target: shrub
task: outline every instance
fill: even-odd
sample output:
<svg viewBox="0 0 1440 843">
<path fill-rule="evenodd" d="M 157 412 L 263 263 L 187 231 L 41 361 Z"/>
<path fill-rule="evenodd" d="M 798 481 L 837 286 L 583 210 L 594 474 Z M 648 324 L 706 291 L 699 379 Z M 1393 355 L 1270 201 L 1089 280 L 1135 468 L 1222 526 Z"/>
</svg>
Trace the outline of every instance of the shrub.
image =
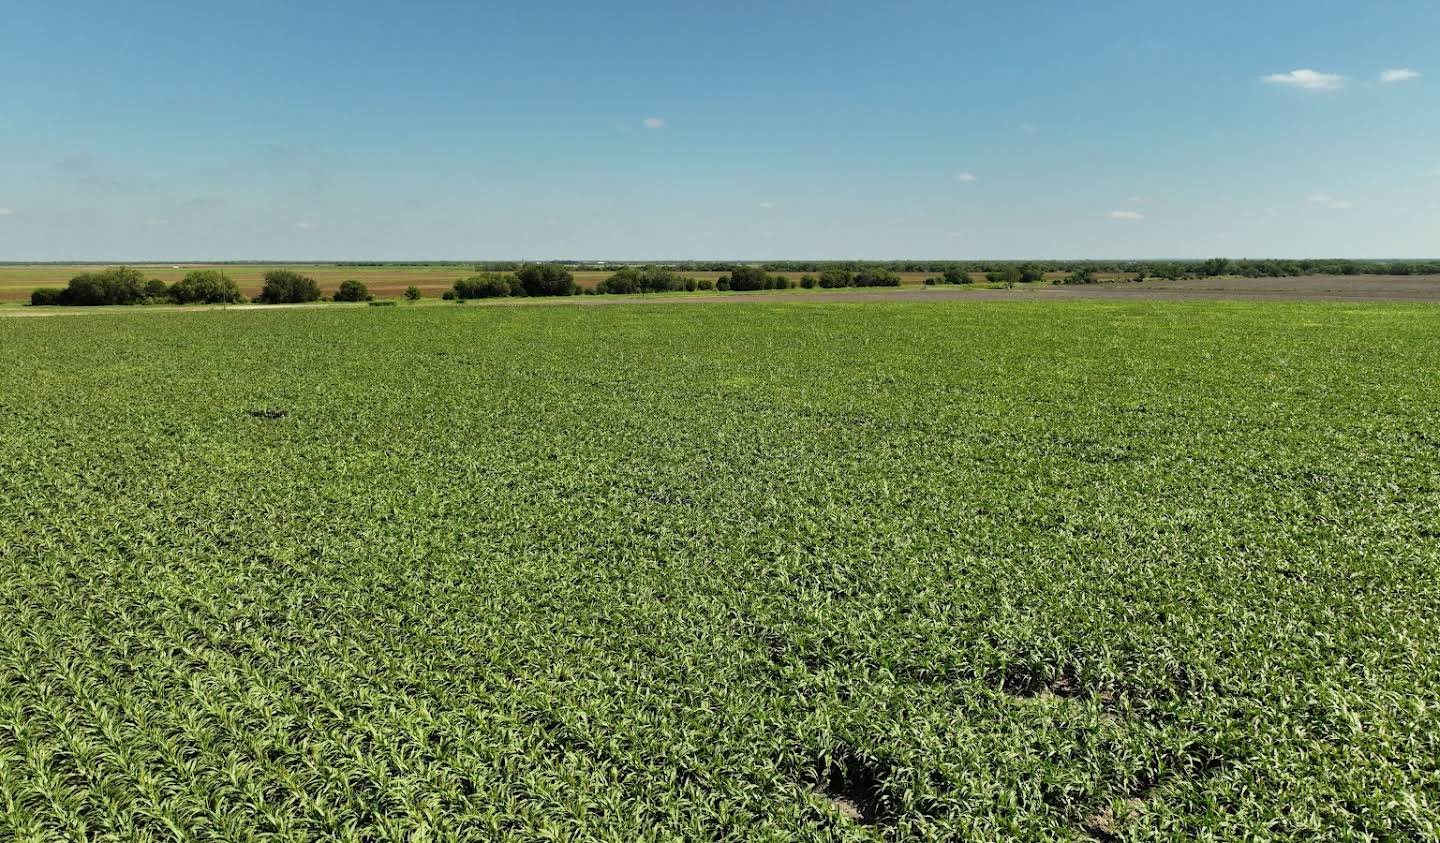
<svg viewBox="0 0 1440 843">
<path fill-rule="evenodd" d="M 407 287 L 404 292 L 404 296 L 406 300 L 411 302 L 418 301 L 422 296 L 421 290 L 416 286 L 412 285 Z"/>
<path fill-rule="evenodd" d="M 731 288 L 729 275 L 721 275 L 715 282 L 716 289 L 720 291 L 729 291 Z"/>
<path fill-rule="evenodd" d="M 852 286 L 853 278 L 849 271 L 836 268 L 821 271 L 817 282 L 821 288 L 831 289 Z"/>
<path fill-rule="evenodd" d="M 768 277 L 766 272 L 760 267 L 744 265 L 738 265 L 732 269 L 729 278 L 729 289 L 737 291 L 749 291 L 766 289 L 765 283 Z"/>
<path fill-rule="evenodd" d="M 815 276 L 810 274 L 804 274 L 800 280 L 800 286 L 805 289 L 813 289 L 817 283 Z"/>
<path fill-rule="evenodd" d="M 789 289 L 793 286 L 790 280 L 787 276 L 777 275 L 772 278 L 774 278 L 774 289 L 780 289 L 782 290 Z"/>
<path fill-rule="evenodd" d="M 1069 276 L 1064 279 L 1062 283 L 1069 284 L 1092 284 L 1096 282 L 1094 271 L 1091 267 L 1079 267 L 1072 271 Z"/>
<path fill-rule="evenodd" d="M 643 293 L 673 291 L 685 289 L 686 279 L 669 269 L 653 266 L 625 267 L 617 271 L 597 285 L 596 290 L 600 293 Z"/>
<path fill-rule="evenodd" d="M 532 264 L 523 267 L 515 273 L 525 294 L 531 296 L 566 296 L 576 294 L 578 288 L 570 271 L 561 266 L 553 264 Z"/>
<path fill-rule="evenodd" d="M 973 279 L 968 272 L 957 268 L 946 268 L 943 273 L 941 280 L 947 284 L 968 284 L 973 283 Z"/>
<path fill-rule="evenodd" d="M 382 307 L 395 306 L 396 302 L 393 300 L 374 300 L 373 297 L 367 301 L 369 307 Z"/>
<path fill-rule="evenodd" d="M 716 286 L 716 282 L 709 279 L 700 279 L 697 283 L 698 289 L 704 291 L 714 290 Z"/>
<path fill-rule="evenodd" d="M 65 290 L 60 288 L 37 288 L 32 291 L 30 299 L 31 306 L 54 306 L 66 304 L 64 300 Z"/>
<path fill-rule="evenodd" d="M 1006 286 L 1010 286 L 1023 280 L 1021 270 L 1017 267 L 1012 265 L 1008 265 L 996 270 L 985 273 L 987 280 L 991 283 L 1005 284 Z"/>
<path fill-rule="evenodd" d="M 313 279 L 290 270 L 274 270 L 265 274 L 262 292 L 254 301 L 269 304 L 297 303 L 318 301 L 321 297 L 320 289 Z"/>
<path fill-rule="evenodd" d="M 218 270 L 197 270 L 189 273 L 181 280 L 169 288 L 169 298 L 178 304 L 201 303 L 238 303 L 244 299 L 236 283 Z"/>
<path fill-rule="evenodd" d="M 928 277 L 924 279 L 924 286 L 931 286 L 936 285 L 937 279 L 933 277 Z"/>
<path fill-rule="evenodd" d="M 169 288 L 164 281 L 158 278 L 151 278 L 146 282 L 145 289 L 146 297 L 152 300 L 162 300 L 169 298 Z"/>
<path fill-rule="evenodd" d="M 452 288 L 452 290 L 443 291 L 441 298 L 446 301 L 455 300 L 457 297 L 455 292 Z"/>
<path fill-rule="evenodd" d="M 1038 266 L 1032 265 L 1024 265 L 1019 268 L 1020 277 L 1019 280 L 1023 283 L 1029 283 L 1038 282 L 1044 280 L 1044 270 Z"/>
<path fill-rule="evenodd" d="M 451 298 L 466 299 L 505 297 L 524 294 L 521 283 L 514 273 L 483 272 L 455 282 Z"/>
<path fill-rule="evenodd" d="M 900 278 L 898 274 L 889 269 L 881 267 L 867 267 L 855 275 L 852 282 L 855 287 L 900 287 Z"/>
<path fill-rule="evenodd" d="M 370 301 L 374 298 L 368 291 L 367 285 L 357 279 L 347 279 L 341 283 L 333 297 L 335 302 L 353 302 Z"/>
<path fill-rule="evenodd" d="M 66 288 L 59 293 L 54 303 L 75 306 L 126 305 L 140 304 L 147 300 L 144 276 L 138 270 L 128 267 L 117 267 L 94 273 L 86 273 L 73 277 Z"/>
<path fill-rule="evenodd" d="M 686 277 L 684 280 L 684 289 L 688 292 L 693 292 L 697 290 L 697 281 L 693 278 Z"/>
</svg>

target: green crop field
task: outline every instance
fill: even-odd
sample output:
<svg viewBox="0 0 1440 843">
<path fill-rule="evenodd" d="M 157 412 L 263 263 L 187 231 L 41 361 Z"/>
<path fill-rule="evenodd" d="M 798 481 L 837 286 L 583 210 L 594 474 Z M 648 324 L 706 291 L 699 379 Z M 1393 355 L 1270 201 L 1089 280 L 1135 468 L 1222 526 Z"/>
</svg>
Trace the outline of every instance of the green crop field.
<svg viewBox="0 0 1440 843">
<path fill-rule="evenodd" d="M 1280 839 L 1436 840 L 1440 827 L 1440 306 L 1330 303 L 990 302 L 776 303 L 743 306 L 413 307 L 180 312 L 112 310 L 0 325 L 0 840 L 157 841 Z"/>
</svg>

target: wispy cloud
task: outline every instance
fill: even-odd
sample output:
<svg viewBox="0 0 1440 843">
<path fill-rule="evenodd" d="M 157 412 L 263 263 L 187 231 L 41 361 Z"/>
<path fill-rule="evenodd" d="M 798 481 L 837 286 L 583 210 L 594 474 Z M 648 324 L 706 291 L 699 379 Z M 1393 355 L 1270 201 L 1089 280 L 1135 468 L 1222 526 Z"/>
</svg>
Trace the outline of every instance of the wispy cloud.
<svg viewBox="0 0 1440 843">
<path fill-rule="evenodd" d="M 1353 207 L 1353 203 L 1347 200 L 1338 199 L 1325 194 L 1317 194 L 1307 195 L 1307 201 L 1311 203 L 1334 209 L 1349 209 Z"/>
<path fill-rule="evenodd" d="M 1038 128 L 1033 122 L 1026 121 L 1019 124 L 1019 127 L 1022 132 L 1028 134 L 1032 134 L 1038 131 Z"/>
<path fill-rule="evenodd" d="M 295 228 L 302 230 L 309 230 L 314 227 L 311 223 L 304 221 L 300 221 L 295 223 Z"/>
<path fill-rule="evenodd" d="M 773 209 L 776 203 L 772 201 L 763 201 L 757 204 L 761 209 Z"/>
<path fill-rule="evenodd" d="M 973 172 L 967 171 L 962 171 L 957 174 L 956 177 L 958 181 L 965 183 L 975 182 L 977 180 L 977 176 Z"/>
<path fill-rule="evenodd" d="M 58 169 L 67 172 L 84 172 L 93 168 L 95 164 L 94 160 L 90 155 L 81 153 L 67 156 L 55 162 L 54 166 Z"/>
<path fill-rule="evenodd" d="M 12 208 L 6 207 L 0 207 L 0 216 L 11 216 L 15 214 Z"/>
<path fill-rule="evenodd" d="M 1311 91 L 1321 92 L 1337 90 L 1344 84 L 1346 77 L 1338 74 L 1320 72 L 1312 69 L 1304 68 L 1294 70 L 1284 73 L 1278 73 L 1262 76 L 1262 81 L 1266 83 L 1296 88 Z"/>
<path fill-rule="evenodd" d="M 1122 220 L 1131 221 L 1144 219 L 1144 215 L 1139 212 L 1131 210 L 1114 210 L 1109 213 L 1110 218 L 1116 220 Z"/>
<path fill-rule="evenodd" d="M 666 126 L 666 122 L 665 118 L 656 116 L 650 116 L 652 117 L 647 117 L 642 121 L 644 126 L 650 129 L 660 129 Z"/>
<path fill-rule="evenodd" d="M 1401 82 L 1419 78 L 1423 75 L 1416 70 L 1405 68 L 1398 69 L 1386 69 L 1380 74 L 1379 81 L 1382 83 L 1390 83 Z"/>
<path fill-rule="evenodd" d="M 144 220 L 143 224 L 147 226 L 163 226 L 168 224 L 168 220 L 161 218 L 150 218 Z"/>
</svg>

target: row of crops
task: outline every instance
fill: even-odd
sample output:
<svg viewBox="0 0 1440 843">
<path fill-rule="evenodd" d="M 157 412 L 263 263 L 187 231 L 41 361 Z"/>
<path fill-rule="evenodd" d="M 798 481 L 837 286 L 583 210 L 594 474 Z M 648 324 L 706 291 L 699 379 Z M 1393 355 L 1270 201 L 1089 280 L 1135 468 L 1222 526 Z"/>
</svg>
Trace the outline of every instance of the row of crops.
<svg viewBox="0 0 1440 843">
<path fill-rule="evenodd" d="M 484 840 L 1435 839 L 1440 829 L 1440 453 L 1440 309 L 1384 305 L 1095 302 L 872 302 L 704 307 L 314 309 L 104 314 L 0 321 L 0 353 L 9 364 L 0 413 L 0 840 L 480 841 Z"/>
</svg>

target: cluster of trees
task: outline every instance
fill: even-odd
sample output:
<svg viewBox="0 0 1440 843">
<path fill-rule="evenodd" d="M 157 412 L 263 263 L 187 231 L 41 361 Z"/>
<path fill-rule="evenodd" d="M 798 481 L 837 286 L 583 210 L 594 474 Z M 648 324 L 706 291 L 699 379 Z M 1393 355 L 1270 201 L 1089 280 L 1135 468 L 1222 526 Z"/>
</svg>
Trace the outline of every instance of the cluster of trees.
<svg viewBox="0 0 1440 843">
<path fill-rule="evenodd" d="M 559 264 L 527 264 L 512 272 L 482 271 L 478 274 L 458 281 L 442 297 L 448 300 L 458 300 L 512 296 L 570 296 L 582 292 L 569 270 Z"/>
<path fill-rule="evenodd" d="M 707 290 L 715 289 L 715 282 L 708 279 L 700 280 L 684 276 L 664 267 L 647 265 L 636 267 L 625 267 L 615 272 L 596 286 L 595 292 L 601 294 L 623 294 Z"/>
<path fill-rule="evenodd" d="M 83 273 L 72 278 L 66 288 L 38 288 L 31 293 L 31 305 L 99 306 L 104 305 L 132 305 L 154 303 L 241 303 L 244 298 L 235 282 L 217 270 L 197 270 L 186 275 L 181 281 L 169 286 L 159 279 L 146 279 L 140 271 L 132 267 L 117 267 L 95 272 Z"/>
<path fill-rule="evenodd" d="M 786 289 L 791 287 L 791 281 L 784 276 L 771 274 L 762 267 L 750 265 L 734 265 L 730 270 L 729 274 L 720 276 L 715 283 L 718 290 L 751 291 L 773 289 Z"/>
<path fill-rule="evenodd" d="M 828 289 L 851 287 L 899 287 L 901 279 L 897 273 L 881 265 L 871 265 L 855 271 L 838 267 L 827 268 L 814 275 L 810 274 L 803 275 L 800 281 L 800 287 L 808 289 L 818 287 Z"/>
<path fill-rule="evenodd" d="M 169 285 L 157 278 L 146 279 L 138 269 L 131 267 L 115 267 L 74 276 L 65 288 L 40 288 L 31 292 L 31 305 L 71 306 L 134 305 L 165 303 L 178 304 L 221 304 L 242 303 L 247 301 L 235 281 L 219 270 L 207 269 L 191 271 L 182 280 Z M 315 280 L 291 270 L 275 270 L 265 274 L 262 292 L 252 301 L 268 304 L 313 302 L 321 300 L 322 294 Z M 342 282 L 332 300 L 343 302 L 373 301 L 365 283 L 352 279 Z M 406 296 L 413 290 L 415 299 L 419 298 L 419 288 L 411 287 Z"/>
</svg>

